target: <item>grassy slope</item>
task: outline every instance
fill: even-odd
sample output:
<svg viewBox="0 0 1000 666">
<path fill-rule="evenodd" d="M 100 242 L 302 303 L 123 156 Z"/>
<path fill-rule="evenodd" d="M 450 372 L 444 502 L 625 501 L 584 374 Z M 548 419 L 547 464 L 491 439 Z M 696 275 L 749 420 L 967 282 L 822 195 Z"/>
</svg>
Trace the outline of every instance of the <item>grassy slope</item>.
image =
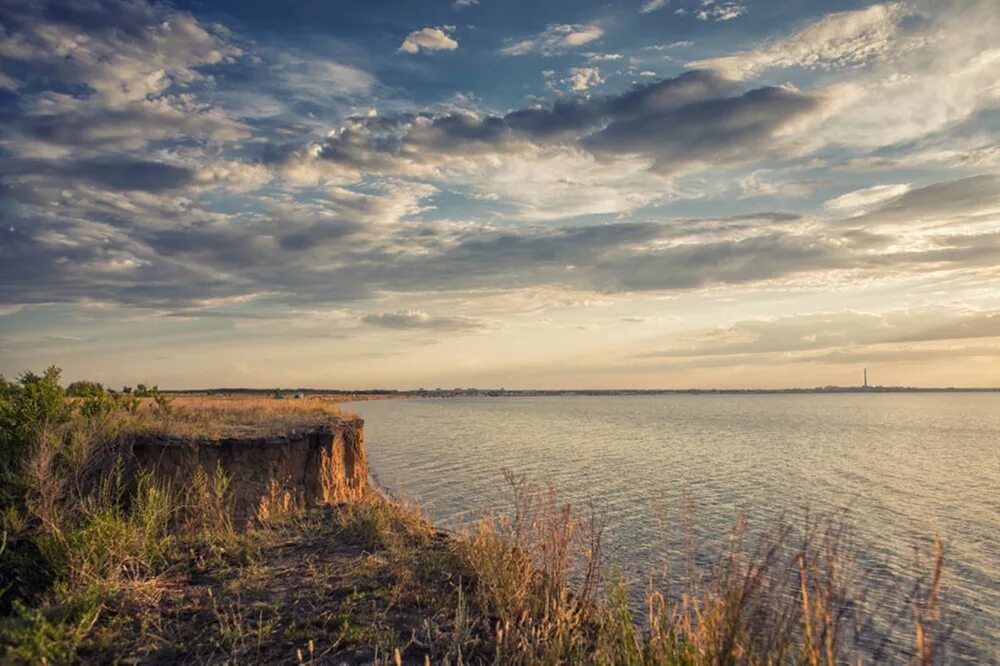
<svg viewBox="0 0 1000 666">
<path fill-rule="evenodd" d="M 275 525 L 255 528 L 223 549 L 199 547 L 178 550 L 173 561 L 159 574 L 116 597 L 94 627 L 78 655 L 85 661 L 139 660 L 145 663 L 295 663 L 301 660 L 325 663 L 370 663 L 392 661 L 397 650 L 405 661 L 422 661 L 427 654 L 437 662 L 450 654 L 453 662 L 463 646 L 468 657 L 475 647 L 454 645 L 448 631 L 458 599 L 460 561 L 452 543 L 413 512 L 388 505 L 376 497 L 363 505 L 326 507 Z"/>
<path fill-rule="evenodd" d="M 391 663 L 397 659 L 417 663 L 614 663 L 673 664 L 775 663 L 831 664 L 853 661 L 858 652 L 856 631 L 874 613 L 847 541 L 838 526 L 812 524 L 796 530 L 781 526 L 753 541 L 738 526 L 706 572 L 691 565 L 680 589 L 668 587 L 669 578 L 648 580 L 646 617 L 636 618 L 629 611 L 627 586 L 602 559 L 602 523 L 595 515 L 578 517 L 551 492 L 510 476 L 514 500 L 511 514 L 487 519 L 465 535 L 444 537 L 412 508 L 374 496 L 359 504 L 278 516 L 243 533 L 233 530 L 227 478 L 195 478 L 186 488 L 173 488 L 153 478 L 143 478 L 134 494 L 126 498 L 115 471 L 135 434 L 196 437 L 277 433 L 336 416 L 335 408 L 321 401 L 197 398 L 126 400 L 102 397 L 70 403 L 54 384 L 56 376 L 0 386 L 0 418 L 4 419 L 2 585 L 6 617 L 0 617 L 0 657 L 7 662 Z M 942 658 L 936 640 L 943 630 L 937 600 L 942 561 L 938 562 L 896 609 L 914 636 L 912 647 L 894 648 L 893 658 L 926 663 Z"/>
</svg>

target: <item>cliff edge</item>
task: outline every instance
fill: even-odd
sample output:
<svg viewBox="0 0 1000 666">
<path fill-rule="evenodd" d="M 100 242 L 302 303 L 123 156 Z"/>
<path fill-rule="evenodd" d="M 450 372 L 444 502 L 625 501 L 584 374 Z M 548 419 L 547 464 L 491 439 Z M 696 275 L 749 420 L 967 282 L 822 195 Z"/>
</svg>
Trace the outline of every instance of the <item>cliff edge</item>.
<svg viewBox="0 0 1000 666">
<path fill-rule="evenodd" d="M 255 519 L 265 520 L 277 513 L 309 508 L 317 505 L 353 502 L 362 499 L 367 489 L 367 468 L 364 444 L 364 421 L 358 417 L 331 417 L 321 424 L 299 428 L 280 436 L 201 439 L 146 437 L 137 439 L 133 446 L 136 471 L 147 470 L 170 481 L 178 488 L 188 487 L 196 478 L 213 479 L 220 469 L 228 479 L 233 505 L 234 523 L 242 526 Z"/>
</svg>

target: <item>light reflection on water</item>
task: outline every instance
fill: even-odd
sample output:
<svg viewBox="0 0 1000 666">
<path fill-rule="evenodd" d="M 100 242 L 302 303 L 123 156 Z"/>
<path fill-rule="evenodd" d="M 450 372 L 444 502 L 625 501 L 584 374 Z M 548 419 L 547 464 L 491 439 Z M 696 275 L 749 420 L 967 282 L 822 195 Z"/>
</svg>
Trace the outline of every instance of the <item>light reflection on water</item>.
<svg viewBox="0 0 1000 666">
<path fill-rule="evenodd" d="M 455 526 L 493 508 L 506 508 L 509 497 L 501 478 L 505 468 L 558 487 L 561 497 L 578 505 L 593 500 L 608 518 L 607 541 L 621 569 L 643 577 L 665 547 L 661 515 L 677 515 L 685 496 L 694 502 L 696 536 L 706 543 L 719 542 L 744 510 L 754 525 L 766 525 L 782 514 L 833 513 L 846 509 L 857 542 L 873 560 L 886 560 L 891 571 L 912 571 L 915 547 L 926 547 L 929 538 L 942 537 L 947 547 L 946 593 L 958 628 L 950 643 L 952 660 L 1000 663 L 1000 463 L 1000 394 L 828 394 L 824 395 L 690 395 L 605 397 L 473 398 L 439 400 L 395 400 L 354 403 L 349 407 L 365 417 L 369 467 L 379 483 L 394 493 L 417 500 L 439 525 Z"/>
</svg>

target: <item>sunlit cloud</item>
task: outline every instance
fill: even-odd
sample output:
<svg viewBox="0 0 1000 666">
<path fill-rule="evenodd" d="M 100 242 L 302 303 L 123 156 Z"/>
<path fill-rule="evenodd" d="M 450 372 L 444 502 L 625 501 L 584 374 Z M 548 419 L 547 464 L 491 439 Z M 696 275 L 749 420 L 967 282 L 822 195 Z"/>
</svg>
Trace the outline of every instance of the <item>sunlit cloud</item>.
<svg viewBox="0 0 1000 666">
<path fill-rule="evenodd" d="M 458 41 L 447 33 L 455 31 L 455 26 L 440 26 L 423 28 L 412 32 L 407 35 L 398 49 L 399 52 L 413 54 L 423 51 L 456 50 L 459 45 Z"/>
<path fill-rule="evenodd" d="M 501 55 L 515 56 L 537 53 L 545 55 L 556 55 L 585 45 L 600 39 L 604 34 L 604 29 L 597 25 L 575 24 L 554 24 L 548 26 L 543 32 L 531 37 L 514 41 L 500 50 Z"/>
</svg>

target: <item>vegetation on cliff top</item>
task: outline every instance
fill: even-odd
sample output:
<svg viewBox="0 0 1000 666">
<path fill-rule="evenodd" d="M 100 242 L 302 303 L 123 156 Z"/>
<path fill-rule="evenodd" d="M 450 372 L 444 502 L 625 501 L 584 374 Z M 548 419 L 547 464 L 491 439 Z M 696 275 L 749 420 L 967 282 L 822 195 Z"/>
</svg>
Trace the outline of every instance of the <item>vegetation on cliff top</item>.
<svg viewBox="0 0 1000 666">
<path fill-rule="evenodd" d="M 885 612 L 860 574 L 849 538 L 838 524 L 813 522 L 797 529 L 784 525 L 751 539 L 739 524 L 708 566 L 684 555 L 643 582 L 645 607 L 637 613 L 628 590 L 637 583 L 615 573 L 602 550 L 603 525 L 597 513 L 575 514 L 554 492 L 509 474 L 513 511 L 486 519 L 465 533 L 447 535 L 435 529 L 416 508 L 373 495 L 361 502 L 305 512 L 276 513 L 240 532 L 232 526 L 232 490 L 224 474 L 200 475 L 182 489 L 145 474 L 129 485 L 122 473 L 134 433 L 238 433 L 240 428 L 284 427 L 328 413 L 329 406 L 302 401 L 164 400 L 155 390 L 138 401 L 89 386 L 75 386 L 72 399 L 58 386 L 58 370 L 0 383 L 2 542 L 0 546 L 0 644 L 5 662 L 133 661 L 143 663 L 438 663 L 829 664 L 891 657 L 925 664 L 941 660 L 940 641 L 945 632 L 938 600 L 942 569 L 941 550 L 905 595 L 884 597 L 901 604 L 896 615 Z M 876 610 L 906 625 L 907 645 L 871 642 Z"/>
</svg>

